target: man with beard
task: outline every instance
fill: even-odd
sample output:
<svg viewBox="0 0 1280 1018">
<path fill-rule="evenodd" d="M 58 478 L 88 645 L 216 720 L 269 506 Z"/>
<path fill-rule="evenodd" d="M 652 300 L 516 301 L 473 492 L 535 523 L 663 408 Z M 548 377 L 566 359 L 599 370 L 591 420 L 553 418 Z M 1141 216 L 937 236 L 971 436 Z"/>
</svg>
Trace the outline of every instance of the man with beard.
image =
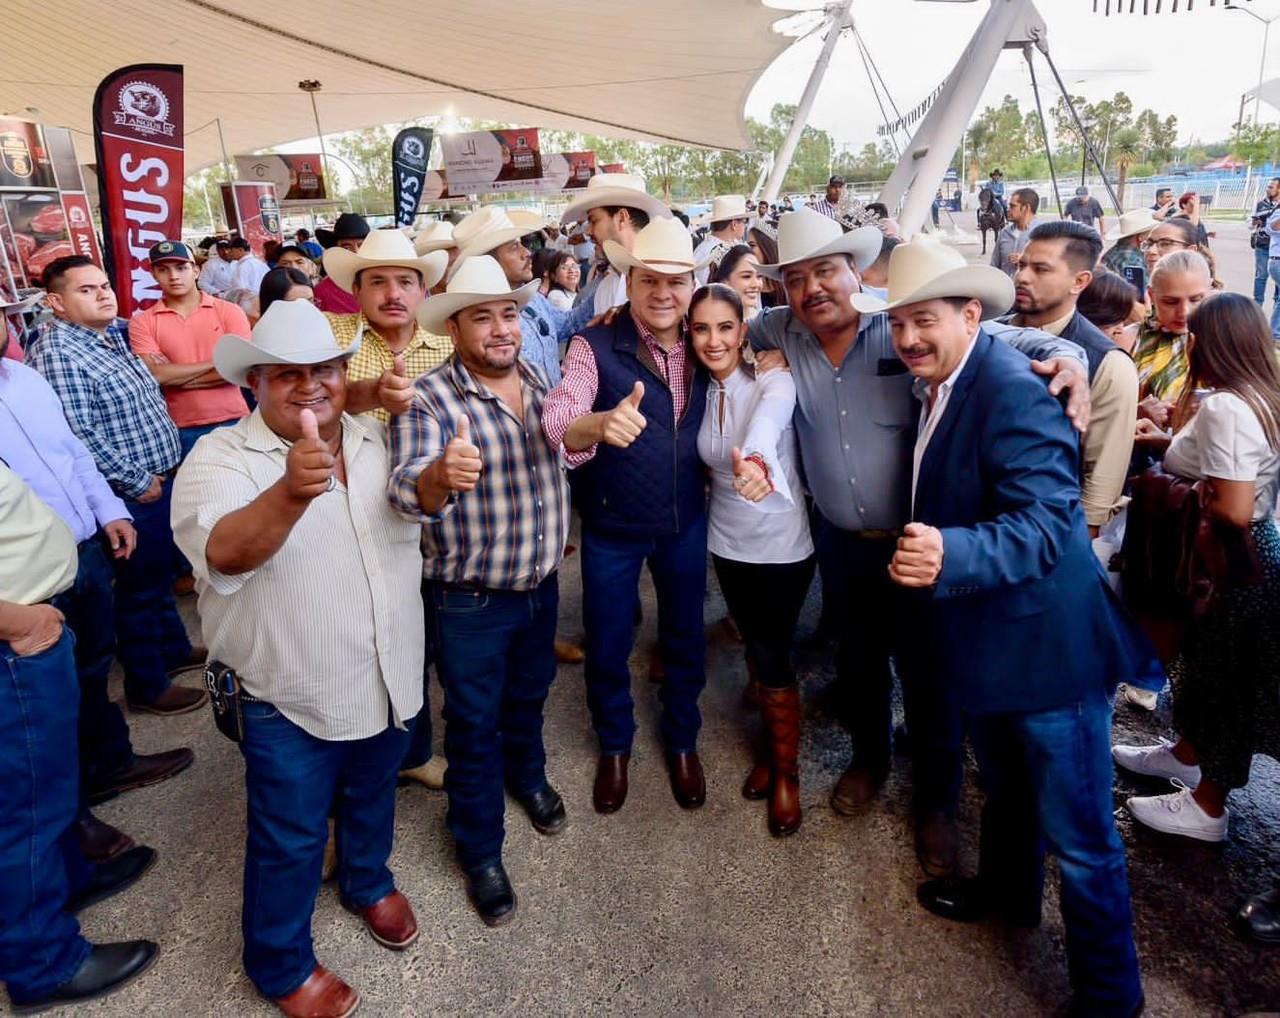
<svg viewBox="0 0 1280 1018">
<path fill-rule="evenodd" d="M 546 836 L 560 832 L 567 821 L 562 799 L 546 780 L 542 708 L 557 668 L 553 649 L 558 605 L 557 571 L 569 525 L 568 490 L 558 448 L 543 437 L 541 417 L 548 389 L 542 370 L 520 357 L 522 321 L 518 310 L 537 292 L 537 281 L 512 288 L 502 267 L 491 256 L 463 257 L 444 294 L 432 299 L 424 319 L 428 329 L 449 334 L 455 352 L 439 370 L 416 379 L 413 407 L 392 422 L 391 502 L 402 514 L 422 523 L 428 615 L 433 622 L 437 665 L 445 691 L 448 821 L 473 905 L 487 926 L 512 920 L 517 900 L 502 862 L 504 787 L 520 802 L 535 829 Z"/>
<path fill-rule="evenodd" d="M 845 815 L 856 814 L 874 799 L 890 770 L 892 657 L 896 657 L 913 751 L 913 802 L 920 862 L 932 876 L 951 871 L 956 857 L 955 812 L 961 776 L 961 731 L 935 678 L 916 667 L 911 640 L 902 635 L 896 597 L 887 572 L 897 535 L 909 517 L 912 451 L 915 435 L 915 409 L 910 376 L 894 352 L 886 316 L 858 314 L 850 300 L 860 289 L 860 272 L 879 256 L 883 234 L 872 226 L 844 234 L 839 224 L 812 210 L 804 209 L 779 218 L 779 263 L 761 266 L 761 273 L 782 283 L 790 306 L 764 310 L 749 325 L 748 339 L 757 350 L 781 350 L 794 376 L 798 398 L 795 425 L 802 463 L 814 502 L 813 531 L 825 595 L 832 598 L 841 633 L 835 661 L 844 721 L 852 737 L 853 758 L 831 795 L 832 808 Z M 1082 426 L 1087 415 L 1087 381 L 1077 346 L 1040 333 L 1018 333 L 1011 341 L 1024 352 L 1049 361 L 1031 366 L 1052 378 L 1050 392 L 1070 389 L 1073 401 L 1068 410 Z"/>
</svg>

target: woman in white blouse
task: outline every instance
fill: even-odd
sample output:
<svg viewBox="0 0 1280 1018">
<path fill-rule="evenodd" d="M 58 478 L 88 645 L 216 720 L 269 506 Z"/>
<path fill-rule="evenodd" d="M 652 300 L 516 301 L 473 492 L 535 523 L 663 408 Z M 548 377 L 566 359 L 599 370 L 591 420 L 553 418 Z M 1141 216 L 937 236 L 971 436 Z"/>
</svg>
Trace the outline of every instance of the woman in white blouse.
<svg viewBox="0 0 1280 1018">
<path fill-rule="evenodd" d="M 1253 754 L 1280 755 L 1280 538 L 1274 518 L 1280 477 L 1280 370 L 1270 329 L 1258 306 L 1240 294 L 1225 293 L 1206 300 L 1188 319 L 1188 380 L 1173 420 L 1187 420 L 1194 400 L 1200 405 L 1168 443 L 1163 463 L 1167 472 L 1204 482 L 1208 495 L 1205 511 L 1222 523 L 1250 529 L 1265 579 L 1260 585 L 1228 589 L 1205 617 L 1192 620 L 1184 635 L 1180 660 L 1171 669 L 1174 715 L 1179 741 L 1152 746 L 1115 746 L 1115 761 L 1132 772 L 1175 780 L 1176 792 L 1128 799 L 1127 807 L 1137 820 L 1158 830 L 1211 842 L 1227 839 L 1227 793 L 1247 784 Z M 1138 431 L 1159 437 L 1155 424 L 1142 420 Z"/>
<path fill-rule="evenodd" d="M 741 298 L 731 287 L 714 282 L 694 293 L 688 315 L 693 351 L 712 377 L 697 448 L 710 473 L 708 544 L 716 574 L 731 615 L 744 640 L 747 658 L 759 686 L 759 701 L 769 738 L 769 759 L 759 762 L 743 787 L 746 798 L 768 798 L 768 825 L 775 836 L 793 833 L 801 823 L 798 776 L 800 699 L 790 658 L 796 624 L 815 570 L 814 555 L 797 467 L 797 445 L 791 422 L 797 394 L 789 371 L 773 371 L 758 377 L 742 356 L 746 335 Z"/>
</svg>

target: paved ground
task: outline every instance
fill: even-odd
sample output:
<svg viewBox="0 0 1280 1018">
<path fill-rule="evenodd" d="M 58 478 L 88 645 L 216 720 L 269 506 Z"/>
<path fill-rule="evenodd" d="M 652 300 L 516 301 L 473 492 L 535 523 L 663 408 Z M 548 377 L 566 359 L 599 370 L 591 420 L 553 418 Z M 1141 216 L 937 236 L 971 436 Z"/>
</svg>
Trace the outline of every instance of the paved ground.
<svg viewBox="0 0 1280 1018">
<path fill-rule="evenodd" d="M 550 777 L 566 799 L 571 825 L 556 839 L 536 835 L 513 803 L 506 859 L 521 900 L 518 920 L 500 931 L 487 930 L 468 906 L 443 825 L 444 797 L 415 787 L 400 790 L 394 869 L 424 928 L 422 939 L 402 956 L 381 949 L 339 905 L 331 884 L 319 894 L 314 925 L 318 956 L 362 990 L 367 1015 L 685 1015 L 1024 1016 L 1060 1014 L 1068 997 L 1061 924 L 1051 900 L 1041 931 L 1017 936 L 993 926 L 963 927 L 936 920 L 915 906 L 916 869 L 908 826 L 909 786 L 900 767 L 877 806 L 853 820 L 831 813 L 825 796 L 846 762 L 847 744 L 824 703 L 833 672 L 828 652 L 810 649 L 801 656 L 806 707 L 803 782 L 806 818 L 799 834 L 781 841 L 767 834 L 763 806 L 739 797 L 753 722 L 741 706 L 742 653 L 717 624 L 725 610 L 715 589 L 707 602 L 709 678 L 702 749 L 710 786 L 705 809 L 683 813 L 669 795 L 656 738 L 655 689 L 641 677 L 635 682 L 641 722 L 630 800 L 620 814 L 600 818 L 589 806 L 594 757 L 579 666 L 561 668 L 546 719 Z M 117 996 L 76 1010 L 76 1015 L 269 1015 L 240 969 L 239 902 L 244 823 L 242 763 L 202 712 L 173 720 L 131 716 L 135 745 L 145 752 L 190 743 L 198 755 L 192 771 L 164 785 L 130 794 L 100 808 L 100 816 L 160 850 L 160 864 L 132 890 L 84 913 L 85 930 L 98 941 L 148 935 L 164 945 L 157 967 Z M 1194 1018 L 1280 1009 L 1280 952 L 1253 947 L 1233 936 L 1227 918 L 1245 894 L 1280 880 L 1280 765 L 1259 758 L 1250 787 L 1232 798 L 1232 841 L 1221 850 L 1140 832 L 1119 813 L 1131 869 L 1137 929 L 1151 1016 Z M 1148 740 L 1169 732 L 1168 704 L 1154 716 L 1121 707 L 1116 737 Z M 581 598 L 575 557 L 564 567 L 563 631 L 578 632 Z M 962 814 L 968 863 L 974 860 L 978 797 L 970 781 Z M 1248 284 L 1247 246 L 1236 259 L 1223 242 L 1225 277 L 1241 289 Z M 654 607 L 649 593 L 642 647 L 653 639 Z M 1139 786 L 1120 778 L 1116 806 Z M 800 635 L 810 634 L 817 613 L 811 602 Z"/>
</svg>

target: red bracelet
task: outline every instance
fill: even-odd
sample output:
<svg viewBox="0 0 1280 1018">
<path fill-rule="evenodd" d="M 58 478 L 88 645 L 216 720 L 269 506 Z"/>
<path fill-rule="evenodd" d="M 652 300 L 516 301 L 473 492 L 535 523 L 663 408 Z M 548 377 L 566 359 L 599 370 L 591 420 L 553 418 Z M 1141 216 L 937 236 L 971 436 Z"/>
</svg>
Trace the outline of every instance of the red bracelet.
<svg viewBox="0 0 1280 1018">
<path fill-rule="evenodd" d="M 757 453 L 745 457 L 744 461 L 756 464 L 764 474 L 766 481 L 769 485 L 770 494 L 776 490 L 770 478 L 770 471 L 761 454 Z"/>
</svg>

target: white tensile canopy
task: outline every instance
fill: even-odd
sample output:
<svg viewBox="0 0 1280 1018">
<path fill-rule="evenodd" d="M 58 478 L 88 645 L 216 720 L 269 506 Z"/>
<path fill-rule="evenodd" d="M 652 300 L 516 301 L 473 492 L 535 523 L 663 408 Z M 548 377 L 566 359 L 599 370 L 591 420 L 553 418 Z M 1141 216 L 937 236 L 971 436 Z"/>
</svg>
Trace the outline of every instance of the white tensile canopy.
<svg viewBox="0 0 1280 1018">
<path fill-rule="evenodd" d="M 310 99 L 297 85 L 306 78 L 322 82 L 316 100 L 325 134 L 440 114 L 732 149 L 750 147 L 743 123 L 744 102 L 757 77 L 792 40 L 771 30 L 789 12 L 764 6 L 761 0 L 462 0 L 268 3 L 250 0 L 6 0 L 3 13 L 6 59 L 0 78 L 0 111 L 74 129 L 82 161 L 92 161 L 92 98 L 102 76 L 132 62 L 184 64 L 187 173 L 221 160 L 216 117 L 232 156 L 316 135 Z"/>
</svg>

